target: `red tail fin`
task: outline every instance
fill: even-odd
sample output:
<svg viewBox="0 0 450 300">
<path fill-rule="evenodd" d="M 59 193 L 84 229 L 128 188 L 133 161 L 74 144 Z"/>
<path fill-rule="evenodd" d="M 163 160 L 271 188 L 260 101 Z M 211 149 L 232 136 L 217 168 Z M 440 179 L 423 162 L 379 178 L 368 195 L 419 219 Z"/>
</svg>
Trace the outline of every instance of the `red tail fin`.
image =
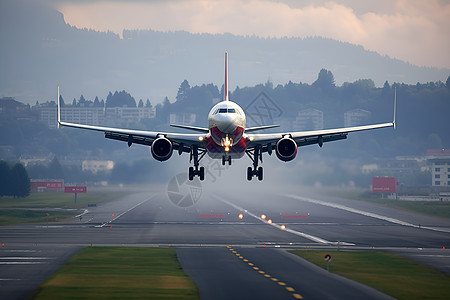
<svg viewBox="0 0 450 300">
<path fill-rule="evenodd" d="M 225 75 L 224 92 L 224 101 L 229 101 L 228 88 L 228 54 L 229 53 L 225 52 Z"/>
</svg>

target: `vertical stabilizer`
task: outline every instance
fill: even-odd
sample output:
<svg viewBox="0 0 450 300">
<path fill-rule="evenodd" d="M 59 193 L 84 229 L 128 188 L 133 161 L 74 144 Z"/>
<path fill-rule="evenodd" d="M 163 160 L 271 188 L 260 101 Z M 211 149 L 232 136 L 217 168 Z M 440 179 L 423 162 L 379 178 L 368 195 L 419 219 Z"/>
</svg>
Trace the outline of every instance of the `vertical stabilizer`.
<svg viewBox="0 0 450 300">
<path fill-rule="evenodd" d="M 61 127 L 60 126 L 61 111 L 59 110 L 61 110 L 60 103 L 60 88 L 58 84 L 58 86 L 57 107 L 57 128 Z"/>
<path fill-rule="evenodd" d="M 225 75 L 224 92 L 224 101 L 229 101 L 228 86 L 228 54 L 229 53 L 225 52 Z"/>
</svg>

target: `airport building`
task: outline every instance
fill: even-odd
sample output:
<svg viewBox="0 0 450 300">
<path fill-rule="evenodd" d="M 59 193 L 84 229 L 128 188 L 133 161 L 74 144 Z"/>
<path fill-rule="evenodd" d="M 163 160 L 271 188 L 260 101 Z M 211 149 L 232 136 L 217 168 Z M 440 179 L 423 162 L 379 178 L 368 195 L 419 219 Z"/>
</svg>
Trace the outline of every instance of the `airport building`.
<svg viewBox="0 0 450 300">
<path fill-rule="evenodd" d="M 450 188 L 450 149 L 428 149 L 427 152 L 427 158 L 429 163 L 431 167 L 432 179 L 432 186 L 437 187 Z"/>
<path fill-rule="evenodd" d="M 370 120 L 371 114 L 369 111 L 361 109 L 353 109 L 355 110 L 351 110 L 344 113 L 344 125 L 345 127 L 349 127 L 368 124 Z"/>
<path fill-rule="evenodd" d="M 309 108 L 311 109 L 307 109 L 299 111 L 297 116 L 295 120 L 293 122 L 293 128 L 296 130 L 319 130 L 324 128 L 323 111 L 317 110 L 319 109 Z"/>
<path fill-rule="evenodd" d="M 120 126 L 134 124 L 144 119 L 156 118 L 156 109 L 147 107 L 115 107 L 111 108 L 95 107 L 88 107 L 66 106 L 61 108 L 61 119 L 66 122 L 90 125 L 99 125 Z M 43 122 L 48 125 L 49 128 L 57 128 L 57 107 L 56 106 L 33 106 L 33 110 L 37 112 L 39 121 Z"/>
</svg>

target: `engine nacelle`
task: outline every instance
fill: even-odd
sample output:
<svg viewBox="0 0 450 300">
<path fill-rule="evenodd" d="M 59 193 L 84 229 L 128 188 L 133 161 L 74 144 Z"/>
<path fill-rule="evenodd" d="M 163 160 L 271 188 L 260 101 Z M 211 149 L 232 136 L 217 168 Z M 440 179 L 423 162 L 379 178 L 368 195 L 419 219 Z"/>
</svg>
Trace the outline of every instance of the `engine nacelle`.
<svg viewBox="0 0 450 300">
<path fill-rule="evenodd" d="M 151 149 L 151 153 L 154 158 L 159 161 L 165 161 L 169 159 L 172 155 L 173 151 L 173 147 L 172 142 L 168 139 L 164 137 L 160 137 L 156 139 L 152 142 Z"/>
<path fill-rule="evenodd" d="M 292 160 L 296 157 L 298 149 L 296 142 L 292 139 L 288 137 L 282 137 L 276 144 L 276 154 L 279 159 L 286 162 Z"/>
</svg>

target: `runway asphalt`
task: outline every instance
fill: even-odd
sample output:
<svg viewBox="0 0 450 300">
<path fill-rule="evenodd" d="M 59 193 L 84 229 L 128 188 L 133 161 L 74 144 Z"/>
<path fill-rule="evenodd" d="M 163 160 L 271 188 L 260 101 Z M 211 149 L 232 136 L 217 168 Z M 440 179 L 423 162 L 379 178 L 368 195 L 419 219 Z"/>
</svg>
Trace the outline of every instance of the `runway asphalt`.
<svg viewBox="0 0 450 300">
<path fill-rule="evenodd" d="M 121 199 L 93 207 L 78 217 L 63 223 L 8 226 L 0 227 L 0 299 L 26 299 L 35 288 L 82 247 L 108 245 L 158 247 L 175 247 L 182 266 L 198 285 L 201 299 L 322 299 L 326 298 L 343 299 L 380 299 L 389 297 L 369 288 L 330 273 L 288 253 L 285 249 L 307 249 L 311 248 L 330 249 L 351 249 L 378 250 L 396 252 L 450 274 L 450 254 L 448 250 L 450 238 L 450 221 L 392 209 L 368 203 L 320 195 L 313 190 L 305 188 L 275 189 L 269 187 L 237 191 L 223 189 L 189 186 L 185 186 L 172 198 L 168 187 L 155 188 L 148 191 L 136 191 Z"/>
</svg>

